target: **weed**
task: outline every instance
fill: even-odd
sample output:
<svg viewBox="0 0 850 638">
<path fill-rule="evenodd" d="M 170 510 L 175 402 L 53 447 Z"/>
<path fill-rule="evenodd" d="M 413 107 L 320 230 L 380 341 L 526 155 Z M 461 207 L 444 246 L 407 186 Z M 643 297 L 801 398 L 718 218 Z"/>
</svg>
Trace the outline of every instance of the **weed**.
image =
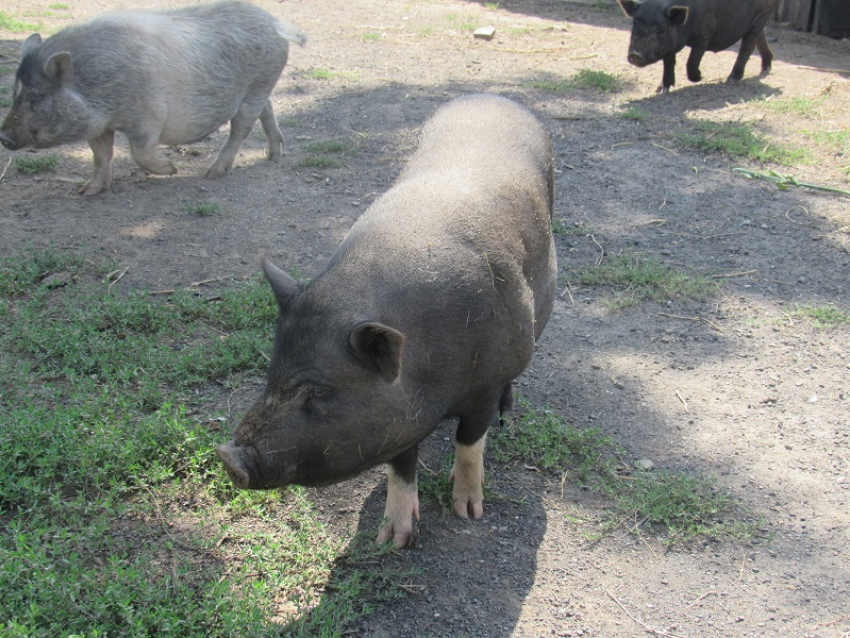
<svg viewBox="0 0 850 638">
<path fill-rule="evenodd" d="M 759 100 L 762 105 L 768 109 L 776 113 L 785 114 L 790 114 L 804 116 L 810 115 L 817 111 L 825 102 L 827 96 L 822 96 L 815 98 L 800 97 L 780 98 L 774 99 L 770 98 Z"/>
<path fill-rule="evenodd" d="M 602 71 L 596 71 L 588 69 L 583 69 L 574 75 L 565 79 L 532 81 L 530 85 L 548 93 L 566 93 L 579 89 L 596 90 L 608 93 L 615 93 L 621 91 L 623 87 L 623 82 L 619 77 Z"/>
<path fill-rule="evenodd" d="M 677 271 L 665 265 L 655 256 L 628 253 L 608 259 L 597 267 L 584 267 L 575 271 L 576 280 L 583 285 L 599 285 L 613 287 L 617 292 L 617 298 L 611 303 L 614 308 L 628 307 L 642 300 L 664 301 L 675 298 L 703 300 L 716 292 L 720 285 L 713 279 L 698 275 L 691 275 Z"/>
<path fill-rule="evenodd" d="M 791 317 L 804 318 L 812 320 L 815 326 L 823 328 L 833 327 L 850 322 L 850 313 L 830 305 L 820 306 L 814 306 L 806 304 L 797 306 L 795 310 L 791 313 Z"/>
<path fill-rule="evenodd" d="M 636 121 L 643 121 L 648 117 L 648 113 L 645 111 L 636 107 L 630 107 L 624 111 L 620 112 L 621 117 L 629 120 Z"/>
<path fill-rule="evenodd" d="M 504 428 L 496 428 L 490 437 L 497 458 L 522 462 L 563 477 L 572 476 L 583 486 L 608 497 L 611 511 L 602 521 L 596 536 L 609 532 L 630 520 L 635 521 L 630 531 L 652 530 L 654 526 L 667 535 L 667 542 L 672 543 L 703 536 L 747 537 L 754 527 L 729 517 L 734 505 L 729 497 L 715 489 L 713 480 L 707 477 L 679 472 L 653 471 L 635 471 L 618 460 L 624 454 L 599 429 L 575 427 L 552 412 L 532 410 L 527 402 L 520 399 L 524 413 Z"/>
<path fill-rule="evenodd" d="M 56 3 L 52 3 L 48 5 L 48 8 L 54 10 L 68 10 L 70 6 L 66 3 L 62 2 L 58 2 Z"/>
<path fill-rule="evenodd" d="M 364 42 L 374 42 L 379 41 L 382 37 L 381 33 L 368 32 L 361 34 L 360 39 Z"/>
<path fill-rule="evenodd" d="M 442 468 L 435 471 L 434 470 L 420 471 L 418 479 L 419 494 L 422 502 L 432 502 L 440 506 L 444 517 L 453 511 L 453 485 L 449 480 L 450 473 L 454 462 L 454 455 L 450 454 L 446 458 Z"/>
<path fill-rule="evenodd" d="M 554 219 L 552 223 L 552 231 L 555 236 L 586 236 L 592 234 L 593 230 L 576 222 L 571 225 L 567 225 L 566 221 L 559 219 Z"/>
<path fill-rule="evenodd" d="M 498 10 L 500 7 L 500 2 L 484 2 L 484 7 L 489 10 L 494 11 Z"/>
<path fill-rule="evenodd" d="M 334 157 L 309 155 L 298 160 L 295 165 L 296 167 L 323 168 L 330 168 L 340 166 L 341 162 Z"/>
<path fill-rule="evenodd" d="M 200 216 L 205 217 L 211 216 L 217 214 L 221 211 L 221 207 L 219 203 L 207 201 L 195 201 L 184 199 L 179 200 L 182 207 L 186 212 Z"/>
<path fill-rule="evenodd" d="M 789 149 L 772 143 L 762 134 L 755 131 L 753 125 L 740 122 L 717 122 L 701 120 L 695 120 L 697 133 L 680 135 L 679 140 L 683 146 L 704 152 L 719 151 L 734 157 L 743 157 L 763 163 L 769 162 L 787 165 L 804 161 L 809 155 L 804 149 Z"/>
<path fill-rule="evenodd" d="M 322 80 L 329 80 L 335 78 L 338 74 L 330 70 L 322 69 L 312 69 L 302 72 L 302 75 L 311 79 Z"/>
<path fill-rule="evenodd" d="M 59 156 L 56 154 L 49 154 L 51 155 L 29 157 L 23 156 L 14 158 L 14 164 L 18 171 L 30 175 L 52 171 L 58 167 L 58 160 Z"/>
<path fill-rule="evenodd" d="M 11 15 L 0 10 L 0 29 L 8 31 L 12 33 L 25 33 L 36 32 L 45 30 L 44 25 L 40 23 L 31 23 L 22 21 Z"/>
<path fill-rule="evenodd" d="M 338 140 L 328 140 L 309 144 L 304 148 L 308 153 L 313 154 L 344 153 L 353 153 L 356 149 L 353 145 L 347 142 Z"/>
</svg>

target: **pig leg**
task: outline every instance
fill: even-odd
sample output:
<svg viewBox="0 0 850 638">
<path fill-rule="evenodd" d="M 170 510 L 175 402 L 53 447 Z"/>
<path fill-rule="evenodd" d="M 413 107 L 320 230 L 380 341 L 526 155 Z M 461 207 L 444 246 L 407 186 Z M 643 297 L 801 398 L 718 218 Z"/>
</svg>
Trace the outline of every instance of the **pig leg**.
<svg viewBox="0 0 850 638">
<path fill-rule="evenodd" d="M 176 175 L 177 170 L 173 163 L 158 153 L 157 148 L 161 130 L 141 130 L 128 136 L 132 158 L 143 170 L 156 175 Z"/>
<path fill-rule="evenodd" d="M 763 28 L 760 32 L 754 33 L 749 33 L 744 36 L 742 40 L 737 58 L 731 73 L 727 79 L 727 83 L 733 83 L 742 79 L 744 74 L 745 67 L 750 57 L 756 46 L 757 41 L 759 37 L 764 35 Z"/>
<path fill-rule="evenodd" d="M 483 487 L 484 479 L 483 454 L 486 437 L 486 433 L 476 442 L 470 445 L 465 445 L 456 440 L 455 461 L 449 477 L 454 483 L 452 495 L 454 512 L 460 517 L 467 518 L 471 515 L 475 519 L 481 518 L 483 514 Z"/>
<path fill-rule="evenodd" d="M 505 395 L 508 387 L 513 387 L 511 383 L 500 389 L 496 396 L 478 396 L 467 410 L 458 410 L 460 417 L 456 437 L 455 460 L 449 479 L 454 482 L 453 493 L 453 508 L 455 513 L 462 518 L 472 517 L 478 519 L 483 515 L 483 485 L 484 479 L 483 454 L 487 429 L 497 416 L 497 409 L 505 406 Z"/>
<path fill-rule="evenodd" d="M 676 54 L 672 53 L 663 58 L 663 70 L 662 83 L 658 88 L 656 92 L 659 93 L 665 93 L 669 92 L 670 87 L 674 86 L 675 82 L 675 72 Z"/>
<path fill-rule="evenodd" d="M 283 136 L 275 117 L 271 100 L 269 98 L 259 116 L 259 118 L 268 141 L 268 160 L 275 162 L 279 162 L 282 156 L 283 142 Z"/>
<path fill-rule="evenodd" d="M 85 196 L 92 196 L 108 189 L 111 185 L 112 180 L 111 165 L 113 154 L 114 131 L 108 129 L 99 136 L 89 140 L 89 145 L 93 152 L 95 169 L 94 174 L 90 181 L 80 190 L 81 194 Z"/>
<path fill-rule="evenodd" d="M 513 411 L 513 382 L 511 381 L 503 388 L 499 403 L 499 424 L 504 425 Z"/>
<path fill-rule="evenodd" d="M 762 60 L 761 73 L 762 76 L 766 75 L 770 73 L 774 56 L 768 45 L 765 31 L 763 28 L 756 42 L 756 45 L 759 51 Z"/>
<path fill-rule="evenodd" d="M 230 171 L 237 153 L 250 133 L 256 121 L 267 105 L 267 99 L 258 105 L 242 102 L 236 114 L 230 121 L 230 133 L 217 158 L 206 174 L 206 178 L 211 179 L 221 176 Z"/>
<path fill-rule="evenodd" d="M 686 67 L 688 79 L 692 82 L 699 82 L 702 78 L 700 68 L 701 61 L 705 53 L 705 49 L 692 48 L 688 59 Z"/>
<path fill-rule="evenodd" d="M 418 459 L 418 450 L 415 446 L 391 460 L 387 472 L 387 499 L 384 516 L 388 520 L 381 529 L 377 537 L 377 543 L 384 543 L 392 538 L 394 547 L 399 548 L 407 546 L 411 539 L 413 533 L 412 518 L 419 520 L 418 486 L 416 476 L 416 470 Z"/>
</svg>

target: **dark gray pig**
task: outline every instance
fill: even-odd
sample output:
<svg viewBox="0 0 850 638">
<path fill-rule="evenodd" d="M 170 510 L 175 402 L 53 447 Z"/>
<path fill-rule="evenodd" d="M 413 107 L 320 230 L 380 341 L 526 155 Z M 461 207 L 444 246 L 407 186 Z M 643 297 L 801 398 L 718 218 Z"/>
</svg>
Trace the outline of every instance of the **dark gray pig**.
<svg viewBox="0 0 850 638">
<path fill-rule="evenodd" d="M 174 145 L 199 141 L 230 120 L 230 135 L 206 175 L 210 179 L 230 171 L 236 154 L 259 116 L 268 141 L 268 159 L 281 160 L 283 138 L 269 97 L 288 59 L 288 41 L 304 44 L 305 37 L 296 27 L 281 22 L 260 8 L 239 0 L 228 0 L 163 12 L 137 11 L 107 13 L 81 24 L 67 27 L 44 41 L 37 33 L 25 40 L 15 81 L 13 105 L 0 130 L 0 142 L 11 151 L 26 147 L 43 148 L 87 140 L 94 154 L 95 174 L 80 192 L 91 196 L 109 188 L 112 180 L 111 165 L 115 130 L 128 136 L 132 157 L 139 166 L 152 174 L 171 175 L 178 169 L 156 151 L 157 144 Z"/>
<path fill-rule="evenodd" d="M 741 40 L 738 56 L 727 82 L 742 80 L 745 67 L 753 51 L 757 46 L 762 60 L 761 75 L 769 73 L 774 56 L 768 45 L 765 32 L 765 24 L 778 4 L 778 0 L 618 0 L 625 13 L 634 19 L 627 61 L 640 68 L 663 59 L 663 76 L 658 91 L 666 93 L 675 83 L 675 68 L 676 54 L 688 45 L 691 49 L 686 68 L 688 79 L 693 82 L 701 81 L 700 63 L 706 51 L 719 52 Z"/>
<path fill-rule="evenodd" d="M 444 419 L 458 418 L 455 464 L 452 470 L 454 511 L 460 516 L 479 518 L 483 512 L 483 452 L 486 431 L 501 410 L 511 406 L 512 380 L 525 370 L 551 311 L 556 288 L 556 265 L 551 226 L 553 199 L 553 159 L 548 135 L 529 112 L 507 99 L 481 95 L 458 99 L 441 108 L 422 130 L 418 148 L 392 188 L 376 201 L 351 228 L 321 274 L 302 291 L 294 280 L 263 257 L 261 266 L 281 308 L 266 389 L 235 430 L 233 439 L 215 449 L 234 483 L 241 488 L 272 488 L 288 484 L 321 485 L 344 480 L 382 462 L 389 462 L 385 523 L 377 541 L 392 540 L 398 548 L 407 545 L 419 508 L 416 473 L 418 444 Z"/>
</svg>

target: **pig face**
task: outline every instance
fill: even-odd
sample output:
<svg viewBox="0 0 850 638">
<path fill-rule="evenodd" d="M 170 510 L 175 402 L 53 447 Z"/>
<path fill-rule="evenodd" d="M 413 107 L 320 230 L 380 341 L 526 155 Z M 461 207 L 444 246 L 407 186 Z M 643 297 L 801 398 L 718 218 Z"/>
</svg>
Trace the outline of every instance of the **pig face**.
<svg viewBox="0 0 850 638">
<path fill-rule="evenodd" d="M 312 289 L 297 293 L 297 284 L 264 259 L 263 267 L 282 308 L 276 332 L 275 350 L 268 373 L 266 389 L 235 430 L 233 439 L 216 450 L 232 480 L 241 488 L 272 488 L 288 484 L 319 485 L 337 482 L 393 457 L 417 440 L 408 438 L 415 428 L 400 427 L 406 419 L 406 402 L 399 382 L 405 339 L 403 334 L 387 326 L 372 322 L 341 322 L 322 310 Z"/>
<path fill-rule="evenodd" d="M 37 33 L 25 40 L 22 50 L 22 61 L 16 75 L 12 108 L 0 128 L 0 142 L 11 151 L 26 147 L 44 148 L 86 139 L 91 136 L 93 119 L 88 107 L 81 97 L 73 90 L 74 72 L 70 54 L 66 52 L 56 53 L 43 62 L 38 50 L 42 40 Z"/>
<path fill-rule="evenodd" d="M 664 6 L 655 2 L 631 0 L 618 0 L 625 13 L 633 19 L 633 23 L 628 56 L 629 63 L 637 67 L 642 67 L 655 63 L 671 53 L 676 53 L 684 47 L 686 38 L 679 33 L 688 20 L 689 9 L 685 6 Z"/>
</svg>

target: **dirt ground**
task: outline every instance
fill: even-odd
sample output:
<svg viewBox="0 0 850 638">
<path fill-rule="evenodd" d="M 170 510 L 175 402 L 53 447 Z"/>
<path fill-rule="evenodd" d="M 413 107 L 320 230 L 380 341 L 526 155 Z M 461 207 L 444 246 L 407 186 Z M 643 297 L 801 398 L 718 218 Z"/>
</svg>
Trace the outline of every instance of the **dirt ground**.
<svg viewBox="0 0 850 638">
<path fill-rule="evenodd" d="M 605 504 L 530 468 L 487 463 L 491 499 L 480 522 L 443 518 L 437 506 L 423 506 L 419 545 L 395 560 L 400 568 L 416 570 L 408 597 L 380 607 L 349 634 L 380 637 L 461 636 L 850 636 L 850 326 L 823 328 L 790 314 L 799 304 L 828 305 L 850 312 L 850 197 L 747 180 L 730 170 L 742 162 L 681 149 L 675 137 L 694 128 L 690 118 L 754 122 L 781 142 L 801 146 L 805 128 L 845 132 L 850 121 L 850 43 L 805 35 L 772 23 L 768 31 L 776 58 L 771 75 L 758 79 L 759 58 L 751 60 L 742 84 L 724 85 L 736 52 L 706 55 L 701 84 L 688 84 L 681 55 L 676 89 L 659 97 L 660 64 L 638 71 L 625 63 L 630 22 L 610 3 L 505 0 L 496 7 L 460 0 L 287 0 L 260 4 L 308 33 L 308 45 L 294 50 L 273 98 L 287 143 L 282 167 L 264 162 L 262 135 L 252 134 L 230 175 L 212 182 L 200 178 L 224 139 L 226 128 L 199 144 L 167 151 L 181 169 L 176 177 L 149 177 L 130 161 L 125 139 L 118 139 L 113 189 L 90 199 L 75 193 L 91 172 L 91 153 L 85 144 L 60 148 L 58 170 L 30 177 L 9 166 L 0 180 L 0 251 L 51 245 L 109 257 L 127 271 L 120 284 L 129 288 L 170 289 L 213 278 L 225 281 L 256 273 L 256 255 L 268 250 L 278 264 L 314 277 L 356 218 L 392 183 L 416 141 L 417 129 L 439 105 L 456 96 L 484 90 L 511 97 L 536 112 L 551 134 L 556 155 L 556 218 L 591 233 L 557 237 L 561 271 L 628 250 L 659 255 L 671 266 L 721 278 L 722 292 L 707 302 L 644 303 L 612 311 L 603 291 L 562 280 L 552 318 L 518 387 L 533 405 L 550 408 L 578 425 L 598 426 L 636 459 L 649 458 L 661 469 L 686 469 L 711 475 L 763 525 L 766 540 L 709 542 L 666 549 L 659 537 L 618 531 L 593 544 L 584 535 Z M 374 528 L 383 511 L 383 472 L 378 468 L 353 481 L 314 492 L 317 507 L 339 531 Z M 53 28 L 128 2 L 72 0 L 65 11 L 48 9 L 46 0 L 4 0 L 4 11 Z M 559 94 L 536 89 L 531 83 L 568 77 L 583 68 L 618 74 L 627 87 L 614 95 L 585 89 Z M 816 183 L 847 189 L 850 155 L 833 152 L 817 163 L 776 169 Z M 332 168 L 298 168 L 311 143 L 340 140 L 351 147 Z M 811 118 L 765 110 L 762 96 L 815 98 L 829 97 Z M 423 445 L 423 463 L 437 469 L 451 448 L 453 429 L 446 424 Z M 224 399 L 233 424 L 263 384 L 259 377 Z M 26 34 L 0 33 L 0 51 L 13 58 Z M 194 202 L 216 202 L 220 212 L 202 217 L 187 211 Z M 496 27 L 492 41 L 474 40 L 469 25 Z M 649 115 L 635 122 L 619 115 L 630 106 Z M 0 173 L 13 155 L 0 148 Z M 0 86 L 11 87 L 13 75 L 5 72 Z"/>
</svg>

